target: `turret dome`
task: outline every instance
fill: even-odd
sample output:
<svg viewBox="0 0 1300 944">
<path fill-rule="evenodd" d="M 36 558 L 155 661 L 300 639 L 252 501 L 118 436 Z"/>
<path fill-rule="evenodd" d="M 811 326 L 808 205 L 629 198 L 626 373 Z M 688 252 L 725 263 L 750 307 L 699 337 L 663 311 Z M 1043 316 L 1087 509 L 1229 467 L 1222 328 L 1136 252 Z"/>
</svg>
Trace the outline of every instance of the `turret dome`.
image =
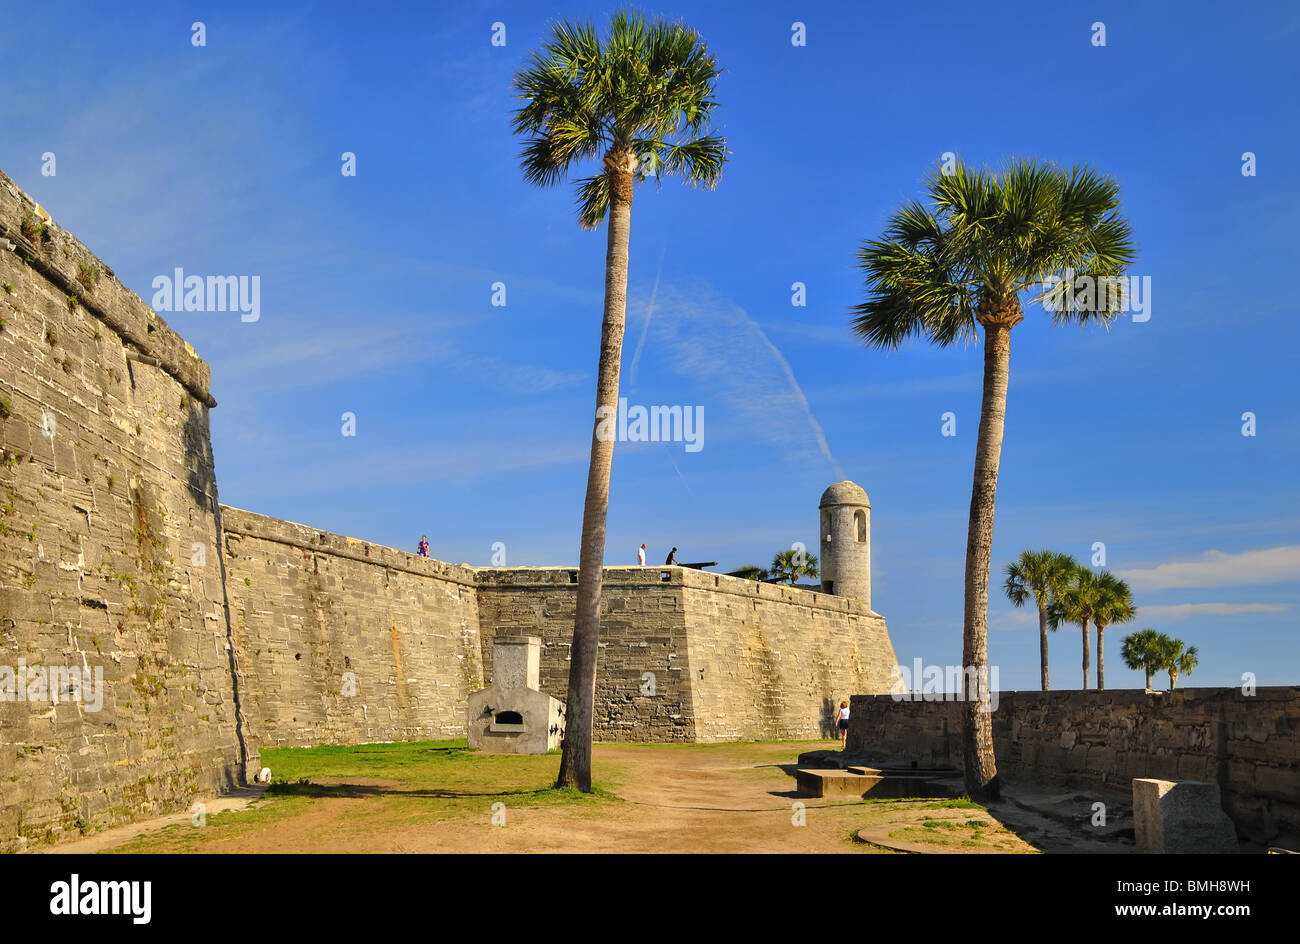
<svg viewBox="0 0 1300 944">
<path fill-rule="evenodd" d="M 832 485 L 825 490 L 820 500 L 819 507 L 824 507 L 839 505 L 856 505 L 870 507 L 870 503 L 865 490 L 852 481 L 845 480 Z"/>
</svg>

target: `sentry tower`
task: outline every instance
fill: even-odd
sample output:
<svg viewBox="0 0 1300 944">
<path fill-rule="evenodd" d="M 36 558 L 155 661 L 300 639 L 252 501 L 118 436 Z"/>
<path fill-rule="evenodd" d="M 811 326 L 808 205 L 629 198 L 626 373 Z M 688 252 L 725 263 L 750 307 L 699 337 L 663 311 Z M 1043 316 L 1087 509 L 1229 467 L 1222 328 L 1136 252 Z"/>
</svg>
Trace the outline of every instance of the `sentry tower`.
<svg viewBox="0 0 1300 944">
<path fill-rule="evenodd" d="M 842 481 L 827 488 L 820 499 L 820 568 L 823 592 L 860 601 L 869 607 L 871 595 L 870 552 L 870 503 L 866 492 L 852 481 Z"/>
</svg>

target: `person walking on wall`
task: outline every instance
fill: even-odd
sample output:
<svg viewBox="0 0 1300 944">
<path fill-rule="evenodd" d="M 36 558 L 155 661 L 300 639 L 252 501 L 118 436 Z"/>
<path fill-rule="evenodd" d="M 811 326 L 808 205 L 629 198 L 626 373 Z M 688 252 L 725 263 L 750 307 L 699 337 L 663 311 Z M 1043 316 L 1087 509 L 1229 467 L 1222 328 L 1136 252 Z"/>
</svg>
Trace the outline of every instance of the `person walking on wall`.
<svg viewBox="0 0 1300 944">
<path fill-rule="evenodd" d="M 427 535 L 422 535 L 421 539 L 419 543 L 417 552 L 419 556 L 428 558 L 429 554 L 429 548 L 427 539 Z"/>
<path fill-rule="evenodd" d="M 842 751 L 845 747 L 850 715 L 849 701 L 842 701 L 838 712 L 836 725 L 840 738 Z"/>
<path fill-rule="evenodd" d="M 675 555 L 677 548 L 673 546 L 665 561 L 665 566 L 670 565 L 678 565 Z"/>
<path fill-rule="evenodd" d="M 646 552 L 647 546 L 644 542 L 637 551 L 638 565 L 646 565 Z"/>
</svg>

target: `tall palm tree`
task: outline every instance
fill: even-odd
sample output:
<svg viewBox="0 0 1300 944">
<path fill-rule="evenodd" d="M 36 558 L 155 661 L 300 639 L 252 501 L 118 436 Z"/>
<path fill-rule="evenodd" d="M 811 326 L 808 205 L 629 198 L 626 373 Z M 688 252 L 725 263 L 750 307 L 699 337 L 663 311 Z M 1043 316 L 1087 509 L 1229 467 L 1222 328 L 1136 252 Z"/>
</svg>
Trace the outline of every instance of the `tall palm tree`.
<svg viewBox="0 0 1300 944">
<path fill-rule="evenodd" d="M 984 379 L 969 517 L 964 583 L 963 664 L 988 688 L 987 619 L 990 562 L 996 492 L 1006 405 L 1011 330 L 1023 320 L 1022 297 L 1050 278 L 1087 277 L 1097 281 L 1120 275 L 1135 255 L 1128 222 L 1119 213 L 1119 184 L 1087 168 L 1063 169 L 1026 160 L 1014 160 L 999 173 L 958 166 L 948 173 L 936 171 L 926 183 L 927 204 L 916 200 L 900 208 L 888 221 L 882 238 L 865 242 L 859 254 L 870 297 L 855 309 L 854 329 L 869 346 L 893 349 L 915 335 L 941 346 L 974 341 L 984 329 Z M 990 714 L 969 693 L 963 704 L 963 748 L 967 789 L 974 798 L 998 795 Z M 1110 321 L 1123 305 L 1113 292 L 1075 292 L 1071 290 L 1052 293 L 1052 317 L 1058 322 Z"/>
<path fill-rule="evenodd" d="M 1089 627 L 1094 617 L 1096 607 L 1100 598 L 1100 588 L 1097 576 L 1086 566 L 1078 565 L 1070 575 L 1065 586 L 1058 597 L 1049 607 L 1048 617 L 1050 625 L 1055 628 L 1062 623 L 1078 624 L 1082 631 L 1082 661 L 1083 689 L 1087 690 L 1089 686 L 1089 674 L 1091 661 Z"/>
<path fill-rule="evenodd" d="M 1004 591 L 1014 605 L 1021 608 L 1032 595 L 1038 608 L 1040 636 L 1040 669 L 1042 691 L 1050 690 L 1048 659 L 1048 608 L 1051 602 L 1064 588 L 1069 574 L 1080 565 L 1068 555 L 1044 549 L 1039 551 L 1023 550 L 1018 559 L 1006 565 Z"/>
<path fill-rule="evenodd" d="M 1182 640 L 1164 636 L 1160 648 L 1160 660 L 1159 669 L 1168 671 L 1171 691 L 1176 690 L 1177 680 L 1180 674 L 1190 675 L 1199 662 L 1198 648 L 1194 647 L 1187 648 Z"/>
<path fill-rule="evenodd" d="M 768 572 L 772 577 L 787 581 L 793 586 L 802 575 L 812 578 L 818 577 L 819 572 L 819 564 L 817 556 L 806 552 L 791 549 L 778 552 L 774 557 Z"/>
<path fill-rule="evenodd" d="M 603 40 L 593 26 L 558 22 L 552 36 L 513 79 L 522 102 L 513 118 L 514 132 L 528 136 L 522 151 L 522 173 L 527 181 L 546 187 L 567 180 L 577 165 L 595 161 L 595 174 L 575 179 L 579 223 L 591 230 L 608 218 L 605 285 L 595 414 L 582 528 L 577 602 L 566 710 L 567 720 L 558 783 L 590 793 L 593 710 L 600 627 L 600 600 L 610 477 L 614 444 L 611 419 L 617 411 L 621 351 L 625 326 L 631 206 L 637 181 L 678 174 L 691 184 L 714 187 L 727 157 L 725 141 L 708 130 L 716 104 L 712 96 L 720 68 L 698 34 L 686 25 L 647 20 L 635 12 L 614 13 Z"/>
<path fill-rule="evenodd" d="M 1097 690 L 1104 690 L 1104 630 L 1107 625 L 1121 624 L 1131 621 L 1136 615 L 1137 609 L 1132 600 L 1130 588 L 1126 582 L 1108 572 L 1103 572 L 1097 576 L 1098 592 L 1093 614 L 1093 619 L 1097 633 Z"/>
<path fill-rule="evenodd" d="M 1159 670 L 1162 657 L 1162 640 L 1167 638 L 1152 628 L 1145 628 L 1127 635 L 1122 641 L 1121 655 L 1128 668 L 1145 672 L 1145 689 L 1149 691 L 1152 687 L 1152 675 Z"/>
</svg>

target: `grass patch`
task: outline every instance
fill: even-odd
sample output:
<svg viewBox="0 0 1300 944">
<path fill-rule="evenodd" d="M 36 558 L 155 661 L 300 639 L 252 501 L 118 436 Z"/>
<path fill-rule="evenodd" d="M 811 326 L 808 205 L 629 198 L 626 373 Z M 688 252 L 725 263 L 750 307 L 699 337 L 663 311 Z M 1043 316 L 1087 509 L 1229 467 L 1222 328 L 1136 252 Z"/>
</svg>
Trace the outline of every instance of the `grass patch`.
<svg viewBox="0 0 1300 944">
<path fill-rule="evenodd" d="M 913 843 L 946 847 L 977 848 L 1008 850 L 1017 848 L 1021 845 L 1017 837 L 998 822 L 979 818 L 972 818 L 964 820 L 926 818 L 919 823 L 894 830 L 889 833 L 890 838 Z"/>
<path fill-rule="evenodd" d="M 121 852 L 200 852 L 218 847 L 238 849 L 241 837 L 281 824 L 292 830 L 294 819 L 318 808 L 320 803 L 343 801 L 350 804 L 342 827 L 334 826 L 328 837 L 336 852 L 348 849 L 349 837 L 419 827 L 446 821 L 488 824 L 495 803 L 504 803 L 506 813 L 528 809 L 564 807 L 594 814 L 622 801 L 603 783 L 590 794 L 554 787 L 559 756 L 488 754 L 467 749 L 465 739 L 452 740 L 298 748 L 271 748 L 260 752 L 263 765 L 272 768 L 274 778 L 264 798 L 248 809 L 209 815 L 206 826 L 195 827 L 187 823 L 170 826 L 114 849 Z"/>
</svg>

